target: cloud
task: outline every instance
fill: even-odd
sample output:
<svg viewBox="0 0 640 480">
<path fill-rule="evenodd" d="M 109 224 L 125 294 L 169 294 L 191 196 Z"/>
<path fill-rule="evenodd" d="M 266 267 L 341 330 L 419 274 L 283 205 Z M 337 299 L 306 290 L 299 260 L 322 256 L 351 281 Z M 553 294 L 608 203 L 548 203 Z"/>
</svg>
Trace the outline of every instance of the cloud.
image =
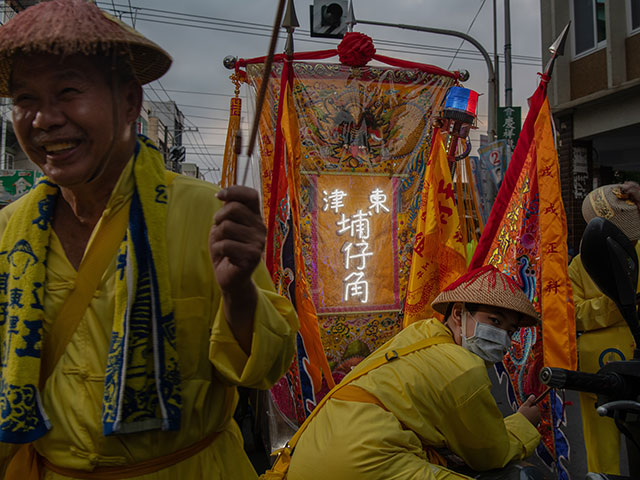
<svg viewBox="0 0 640 480">
<path fill-rule="evenodd" d="M 248 58 L 266 55 L 277 4 L 275 0 L 238 0 L 233 2 L 218 0 L 186 0 L 180 4 L 167 0 L 130 0 L 133 7 L 141 7 L 135 27 L 167 50 L 174 58 L 173 67 L 160 81 L 164 89 L 214 93 L 219 95 L 168 93 L 178 104 L 221 109 L 227 109 L 234 88 L 228 77 L 232 73 L 221 65 L 226 55 Z M 354 0 L 354 11 L 357 19 L 419 25 L 466 32 L 482 2 L 478 0 L 394 0 L 392 5 L 386 0 Z M 373 37 L 381 54 L 436 65 L 447 69 L 451 60 L 451 50 L 436 52 L 423 46 L 454 49 L 460 46 L 460 39 L 441 35 L 360 24 L 354 28 Z M 540 6 L 536 0 L 511 1 L 512 54 L 540 58 Z M 486 128 L 487 68 L 481 56 L 467 53 L 476 49 L 465 41 L 451 69 L 468 69 L 472 75 L 466 86 L 483 94 L 480 101 L 480 129 Z M 526 99 L 535 90 L 541 65 L 530 65 L 532 61 L 513 58 L 513 90 L 514 104 L 523 106 L 523 118 L 527 110 Z M 224 110 L 210 110 L 181 107 L 187 117 L 194 115 L 223 119 L 223 121 L 192 118 L 193 123 L 202 127 L 197 141 L 211 145 L 223 145 L 227 114 Z M 493 25 L 492 2 L 486 1 L 469 33 L 493 53 Z M 336 47 L 338 39 L 312 39 L 305 33 L 296 34 L 295 48 L 299 51 L 310 51 Z M 301 30 L 309 30 L 309 0 L 302 2 L 298 0 L 295 5 Z M 503 2 L 498 2 L 498 52 L 502 57 L 504 23 L 502 10 Z M 187 18 L 179 13 L 201 16 L 202 28 L 186 27 Z M 168 98 L 156 81 L 149 95 L 151 99 Z M 500 72 L 501 91 L 499 100 L 504 103 L 504 71 L 501 61 Z M 382 45 L 380 41 L 409 43 L 409 45 Z M 98 3 L 104 9 L 111 8 L 111 1 Z M 210 152 L 220 153 L 223 148 L 210 146 Z M 128 10 L 126 3 L 116 3 L 118 9 Z M 279 40 L 277 51 L 282 52 L 284 41 Z M 216 156 L 212 159 L 219 164 L 222 157 Z M 132 23 L 126 13 L 122 20 Z"/>
</svg>

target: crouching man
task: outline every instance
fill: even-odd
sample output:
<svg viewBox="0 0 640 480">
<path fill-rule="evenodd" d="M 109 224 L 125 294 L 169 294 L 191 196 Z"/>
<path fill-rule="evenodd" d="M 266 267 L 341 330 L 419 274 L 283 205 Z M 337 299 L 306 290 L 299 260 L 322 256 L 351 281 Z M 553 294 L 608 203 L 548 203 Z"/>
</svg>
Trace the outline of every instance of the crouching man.
<svg viewBox="0 0 640 480">
<path fill-rule="evenodd" d="M 481 471 L 503 467 L 511 461 L 522 459 L 532 454 L 540 439 L 536 426 L 540 420 L 538 407 L 533 404 L 533 395 L 511 416 L 503 418 L 491 393 L 486 364 L 501 361 L 510 344 L 512 335 L 519 327 L 536 325 L 538 316 L 528 298 L 512 280 L 490 265 L 468 273 L 444 290 L 433 303 L 434 308 L 445 315 L 444 323 L 432 318 L 412 324 L 362 362 L 347 375 L 325 404 L 320 404 L 314 416 L 300 435 L 293 453 L 287 479 L 292 480 L 363 480 L 468 478 L 447 468 L 438 450 L 447 449 L 457 455 L 472 469 Z"/>
</svg>

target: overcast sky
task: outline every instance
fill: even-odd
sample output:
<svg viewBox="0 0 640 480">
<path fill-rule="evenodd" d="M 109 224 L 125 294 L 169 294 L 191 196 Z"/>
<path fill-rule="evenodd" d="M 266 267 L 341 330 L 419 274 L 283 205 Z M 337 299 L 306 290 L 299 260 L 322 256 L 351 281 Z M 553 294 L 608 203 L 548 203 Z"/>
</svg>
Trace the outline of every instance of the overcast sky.
<svg viewBox="0 0 640 480">
<path fill-rule="evenodd" d="M 227 55 L 249 58 L 266 55 L 278 0 L 185 0 L 178 2 L 171 0 L 99 0 L 98 5 L 109 12 L 117 11 L 124 22 L 134 23 L 131 12 L 135 12 L 135 27 L 168 51 L 174 60 L 171 70 L 158 82 L 154 82 L 145 91 L 150 100 L 174 100 L 186 116 L 188 127 L 198 126 L 198 132 L 187 132 L 182 140 L 187 146 L 187 161 L 198 163 L 208 181 L 218 181 L 220 172 L 210 170 L 220 167 L 227 123 L 229 100 L 233 93 L 233 85 L 228 78 L 231 72 L 223 67 L 222 62 Z M 493 54 L 493 0 L 353 0 L 356 19 L 427 26 L 466 32 L 477 15 L 469 33 Z M 444 68 L 469 70 L 472 78 L 464 85 L 482 94 L 479 109 L 479 128 L 471 137 L 477 139 L 480 133 L 486 130 L 487 94 L 487 66 L 473 46 L 465 42 L 450 67 L 455 51 L 460 45 L 460 39 L 435 34 L 359 24 L 353 28 L 372 37 L 378 54 L 432 64 Z M 536 88 L 541 67 L 540 6 L 537 0 L 511 0 L 511 27 L 513 63 L 513 104 L 523 106 L 523 118 L 526 112 L 526 100 Z M 295 51 L 311 51 L 335 48 L 339 39 L 310 38 L 309 33 L 309 8 L 314 0 L 295 0 L 295 7 L 300 26 L 295 36 Z M 498 54 L 504 53 L 504 0 L 495 0 L 497 4 Z M 504 105 L 504 64 L 500 61 L 500 105 Z M 283 31 L 275 51 L 282 53 L 285 35 Z M 247 122 L 246 100 L 243 106 L 243 118 Z M 241 95 L 246 98 L 246 86 Z"/>
</svg>

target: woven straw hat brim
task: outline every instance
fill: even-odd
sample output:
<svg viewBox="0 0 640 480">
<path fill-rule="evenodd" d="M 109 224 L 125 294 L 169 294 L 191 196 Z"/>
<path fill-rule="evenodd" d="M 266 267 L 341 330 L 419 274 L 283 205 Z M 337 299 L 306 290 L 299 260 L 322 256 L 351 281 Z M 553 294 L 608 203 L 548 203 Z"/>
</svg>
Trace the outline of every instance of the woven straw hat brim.
<svg viewBox="0 0 640 480">
<path fill-rule="evenodd" d="M 432 303 L 432 307 L 438 312 L 444 315 L 446 312 L 448 304 L 457 302 L 468 303 L 474 303 L 502 308 L 514 311 L 523 315 L 519 323 L 520 326 L 533 326 L 539 323 L 539 316 L 533 306 L 524 293 L 519 288 L 512 292 L 509 288 L 502 290 L 498 288 L 491 289 L 487 288 L 487 282 L 486 277 L 469 284 L 464 284 L 450 290 L 446 290 L 440 293 Z"/>
<path fill-rule="evenodd" d="M 621 184 L 604 185 L 596 189 L 589 193 L 583 202 L 582 207 L 582 212 L 584 219 L 587 223 L 595 217 L 601 217 L 607 219 L 622 231 L 632 242 L 640 239 L 640 213 L 636 205 L 630 200 L 624 198 L 620 198 L 622 186 Z"/>
<path fill-rule="evenodd" d="M 141 84 L 146 84 L 161 77 L 169 68 L 172 62 L 170 55 L 156 44 L 119 20 L 103 12 L 95 5 L 82 0 L 51 0 L 34 5 L 21 12 L 0 28 L 0 96 L 9 96 L 9 81 L 15 56 L 44 53 L 62 56 L 108 54 L 114 52 L 118 55 L 126 56 L 131 63 L 134 73 Z"/>
</svg>

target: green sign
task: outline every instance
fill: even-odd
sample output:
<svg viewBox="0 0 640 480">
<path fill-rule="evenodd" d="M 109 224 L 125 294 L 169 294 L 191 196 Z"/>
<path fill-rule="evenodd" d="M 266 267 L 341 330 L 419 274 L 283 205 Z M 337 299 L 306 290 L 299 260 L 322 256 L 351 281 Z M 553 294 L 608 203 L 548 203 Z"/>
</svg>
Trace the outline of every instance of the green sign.
<svg viewBox="0 0 640 480">
<path fill-rule="evenodd" d="M 512 151 L 517 142 L 521 129 L 521 107 L 498 107 L 498 139 L 505 139 L 511 148 Z"/>
<path fill-rule="evenodd" d="M 30 170 L 0 170 L 0 205 L 4 206 L 19 198 L 30 190 L 42 175 L 42 173 Z"/>
</svg>

